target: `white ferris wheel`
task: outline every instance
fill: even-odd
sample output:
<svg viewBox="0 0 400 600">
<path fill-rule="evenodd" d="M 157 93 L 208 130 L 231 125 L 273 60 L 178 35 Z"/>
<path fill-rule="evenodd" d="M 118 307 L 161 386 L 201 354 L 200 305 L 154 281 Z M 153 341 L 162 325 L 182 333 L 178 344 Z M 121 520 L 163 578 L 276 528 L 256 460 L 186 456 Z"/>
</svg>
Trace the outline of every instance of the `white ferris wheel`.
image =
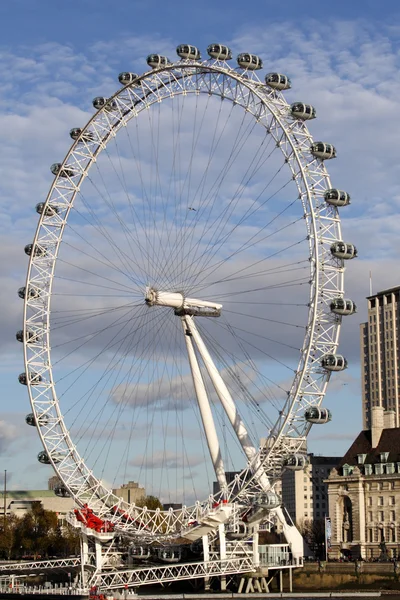
<svg viewBox="0 0 400 600">
<path fill-rule="evenodd" d="M 78 511 L 89 506 L 98 526 L 147 542 L 157 540 L 198 539 L 219 523 L 256 523 L 271 510 L 281 510 L 273 487 L 284 469 L 302 469 L 306 464 L 305 440 L 312 424 L 325 424 L 332 418 L 329 409 L 321 407 L 331 372 L 346 369 L 346 359 L 337 352 L 342 317 L 355 312 L 355 304 L 344 296 L 344 262 L 357 256 L 356 248 L 342 239 L 338 208 L 349 204 L 350 196 L 332 185 L 324 162 L 337 156 L 333 144 L 313 140 L 305 123 L 317 116 L 313 106 L 300 102 L 288 103 L 283 94 L 292 87 L 287 76 L 274 72 L 258 78 L 263 61 L 253 54 L 240 54 L 235 65 L 229 47 L 212 43 L 205 61 L 195 46 L 179 45 L 175 63 L 160 55 L 148 55 L 149 70 L 142 74 L 120 73 L 121 88 L 110 98 L 94 98 L 95 113 L 84 127 L 71 129 L 72 144 L 63 161 L 50 167 L 54 177 L 47 199 L 35 206 L 40 218 L 32 243 L 25 247 L 29 262 L 26 284 L 18 293 L 24 300 L 23 330 L 16 334 L 24 348 L 25 370 L 18 378 L 28 389 L 32 410 L 26 422 L 37 427 L 44 449 L 38 455 L 39 462 L 52 465 L 62 483 L 55 493 L 74 497 Z M 127 479 L 138 481 L 148 493 L 181 507 L 155 511 L 124 500 L 111 492 Z"/>
</svg>

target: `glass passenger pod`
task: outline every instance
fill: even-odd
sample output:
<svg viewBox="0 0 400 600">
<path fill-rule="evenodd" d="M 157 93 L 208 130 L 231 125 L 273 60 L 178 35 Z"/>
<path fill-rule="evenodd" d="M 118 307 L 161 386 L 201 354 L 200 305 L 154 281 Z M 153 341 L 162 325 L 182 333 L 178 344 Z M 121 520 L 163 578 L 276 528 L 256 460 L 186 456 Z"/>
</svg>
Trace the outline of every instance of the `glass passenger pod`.
<svg viewBox="0 0 400 600">
<path fill-rule="evenodd" d="M 30 371 L 29 374 L 29 378 L 31 385 L 37 385 L 42 381 L 42 377 L 34 371 Z M 19 383 L 23 385 L 27 385 L 28 381 L 27 375 L 24 371 L 24 373 L 21 373 L 18 377 Z"/>
<path fill-rule="evenodd" d="M 336 158 L 336 150 L 334 146 L 330 144 L 318 141 L 313 143 L 310 148 L 311 153 L 316 157 L 322 160 L 326 160 Z"/>
<path fill-rule="evenodd" d="M 18 295 L 21 299 L 25 299 L 25 296 L 28 295 L 28 298 L 32 299 L 33 298 L 39 298 L 41 293 L 40 289 L 33 286 L 28 286 L 28 294 L 26 294 L 26 287 L 24 286 L 18 289 Z"/>
<path fill-rule="evenodd" d="M 184 44 L 180 44 L 176 49 L 177 55 L 182 59 L 196 60 L 200 60 L 201 59 L 201 55 L 199 49 L 195 46 Z"/>
<path fill-rule="evenodd" d="M 41 247 L 42 246 L 35 245 L 34 249 L 32 244 L 27 244 L 24 248 L 24 252 L 29 256 L 33 255 L 35 257 L 44 256 L 46 253 L 46 249 Z"/>
<path fill-rule="evenodd" d="M 342 371 L 346 369 L 348 364 L 346 359 L 341 355 L 328 354 L 324 356 L 321 360 L 321 366 L 328 371 Z"/>
<path fill-rule="evenodd" d="M 265 77 L 265 83 L 271 88 L 279 91 L 286 90 L 291 88 L 291 81 L 286 75 L 278 73 L 268 73 Z"/>
<path fill-rule="evenodd" d="M 61 163 L 55 163 L 51 165 L 50 169 L 53 174 L 53 175 L 66 178 L 75 176 L 75 172 L 69 167 L 67 165 L 63 167 Z"/>
<path fill-rule="evenodd" d="M 79 139 L 80 142 L 92 142 L 96 140 L 94 133 L 87 131 L 82 134 L 83 129 L 79 128 L 72 128 L 69 133 L 71 138 L 75 141 Z"/>
<path fill-rule="evenodd" d="M 27 330 L 26 335 L 27 333 L 27 343 L 31 343 L 37 341 L 37 336 L 33 331 Z M 17 330 L 16 337 L 17 341 L 18 341 L 22 343 L 24 340 L 24 334 L 23 330 L 19 330 L 18 332 Z"/>
<path fill-rule="evenodd" d="M 283 467 L 289 470 L 296 471 L 304 470 L 304 469 L 308 464 L 307 456 L 303 454 L 295 454 L 297 453 L 287 456 L 283 460 Z"/>
<path fill-rule="evenodd" d="M 210 44 L 207 49 L 207 52 L 210 57 L 216 60 L 225 61 L 232 59 L 232 53 L 229 47 L 221 44 Z"/>
<path fill-rule="evenodd" d="M 161 68 L 168 65 L 170 63 L 169 59 L 165 56 L 164 56 L 157 54 L 151 54 L 146 59 L 147 63 L 151 68 L 156 69 Z"/>
<path fill-rule="evenodd" d="M 304 416 L 306 421 L 313 424 L 324 424 L 329 422 L 332 418 L 331 412 L 327 408 L 323 408 L 315 406 L 306 409 Z"/>
<path fill-rule="evenodd" d="M 330 251 L 332 255 L 336 257 L 344 260 L 348 260 L 357 257 L 357 250 L 354 245 L 350 243 L 346 243 L 342 241 L 338 241 L 331 245 Z"/>
<path fill-rule="evenodd" d="M 37 422 L 33 413 L 28 413 L 25 418 L 25 422 L 30 426 L 36 426 L 38 422 L 39 427 L 40 426 L 46 425 L 48 423 L 48 419 L 47 415 L 44 414 L 40 415 L 38 420 Z"/>
<path fill-rule="evenodd" d="M 58 207 L 53 204 L 47 204 L 43 202 L 37 203 L 35 209 L 38 214 L 43 214 L 48 217 L 51 217 L 59 213 L 58 208 Z"/>
<path fill-rule="evenodd" d="M 43 450 L 43 451 L 39 452 L 37 456 L 38 461 L 42 464 L 48 465 L 52 464 L 49 456 L 47 452 Z M 52 454 L 52 458 L 53 462 L 57 464 L 58 463 L 62 461 L 63 457 L 60 453 L 56 452 Z"/>
<path fill-rule="evenodd" d="M 330 304 L 330 308 L 333 313 L 340 315 L 349 315 L 354 314 L 357 310 L 356 304 L 350 299 L 347 299 L 339 297 L 332 300 Z"/>
<path fill-rule="evenodd" d="M 130 84 L 137 80 L 139 76 L 138 74 L 130 72 L 121 72 L 118 76 L 118 80 L 121 84 L 125 86 Z"/>
<path fill-rule="evenodd" d="M 67 498 L 71 496 L 71 495 L 65 486 L 61 485 L 56 485 L 54 488 L 54 494 L 59 497 L 63 498 Z"/>
<path fill-rule="evenodd" d="M 311 105 L 297 102 L 290 105 L 290 110 L 292 115 L 298 119 L 303 120 L 308 120 L 316 118 L 316 109 Z"/>
<path fill-rule="evenodd" d="M 117 104 L 115 100 L 106 98 L 104 97 L 95 97 L 92 102 L 94 108 L 97 110 L 104 108 L 109 111 L 111 111 L 117 109 Z"/>
<path fill-rule="evenodd" d="M 259 56 L 247 53 L 243 53 L 238 55 L 237 62 L 240 68 L 244 69 L 253 70 L 260 70 L 263 66 L 262 60 Z"/>
<path fill-rule="evenodd" d="M 324 194 L 324 200 L 329 204 L 338 207 L 346 206 L 350 204 L 350 196 L 347 192 L 337 189 L 328 189 Z"/>
<path fill-rule="evenodd" d="M 281 500 L 278 494 L 273 491 L 272 489 L 267 492 L 259 495 L 255 497 L 254 502 L 255 505 L 265 507 L 269 509 L 273 509 L 279 507 L 281 504 Z"/>
</svg>

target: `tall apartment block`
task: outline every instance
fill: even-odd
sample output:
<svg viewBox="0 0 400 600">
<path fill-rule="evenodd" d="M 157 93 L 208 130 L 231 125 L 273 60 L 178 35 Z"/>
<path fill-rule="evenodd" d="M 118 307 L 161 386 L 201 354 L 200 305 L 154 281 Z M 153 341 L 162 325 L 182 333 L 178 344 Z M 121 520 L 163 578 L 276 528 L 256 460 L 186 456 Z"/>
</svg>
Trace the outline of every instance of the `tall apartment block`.
<svg viewBox="0 0 400 600">
<path fill-rule="evenodd" d="M 399 302 L 400 286 L 385 290 L 367 298 L 368 304 L 368 322 L 361 324 L 360 329 L 362 398 L 363 406 L 363 430 L 371 429 L 371 408 L 377 406 L 385 408 L 387 417 L 395 421 L 395 426 L 399 428 L 400 410 L 399 404 L 400 368 L 398 362 L 400 354 L 399 332 L 400 324 L 400 306 Z"/>
</svg>

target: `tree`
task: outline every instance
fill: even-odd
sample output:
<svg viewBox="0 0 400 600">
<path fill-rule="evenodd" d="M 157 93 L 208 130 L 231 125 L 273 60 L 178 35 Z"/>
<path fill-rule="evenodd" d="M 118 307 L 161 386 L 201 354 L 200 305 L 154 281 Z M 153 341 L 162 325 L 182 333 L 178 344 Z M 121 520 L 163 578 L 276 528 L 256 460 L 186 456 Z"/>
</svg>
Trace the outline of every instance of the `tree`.
<svg viewBox="0 0 400 600">
<path fill-rule="evenodd" d="M 162 504 L 158 498 L 152 495 L 148 495 L 136 501 L 136 506 L 141 507 L 145 507 L 145 506 L 150 510 L 156 510 L 158 507 L 161 511 L 163 509 L 163 505 Z"/>
<path fill-rule="evenodd" d="M 52 511 L 48 511 L 43 508 L 40 502 L 34 502 L 31 509 L 20 519 L 15 531 L 15 550 L 21 555 L 32 555 L 35 560 L 40 556 L 48 556 L 49 552 L 56 538 L 60 537 L 59 524 L 57 514 Z"/>
<path fill-rule="evenodd" d="M 19 519 L 15 514 L 11 514 L 6 517 L 5 521 L 2 520 L 2 527 L 0 537 L 0 557 L 6 560 L 10 560 L 12 557 L 14 546 L 15 546 L 16 532 L 19 523 Z"/>
<path fill-rule="evenodd" d="M 304 520 L 296 525 L 305 539 L 310 548 L 316 557 L 320 559 L 325 559 L 325 519 L 316 519 L 314 520 Z"/>
</svg>

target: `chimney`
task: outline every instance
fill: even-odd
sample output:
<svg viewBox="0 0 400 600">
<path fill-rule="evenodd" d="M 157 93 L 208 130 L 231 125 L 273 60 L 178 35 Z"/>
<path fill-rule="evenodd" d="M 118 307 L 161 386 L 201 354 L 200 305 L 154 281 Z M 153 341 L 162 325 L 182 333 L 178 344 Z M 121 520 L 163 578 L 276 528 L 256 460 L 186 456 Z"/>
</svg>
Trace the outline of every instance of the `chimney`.
<svg viewBox="0 0 400 600">
<path fill-rule="evenodd" d="M 371 444 L 373 449 L 375 449 L 379 443 L 380 438 L 384 427 L 384 408 L 379 406 L 371 407 Z"/>
<path fill-rule="evenodd" d="M 384 416 L 384 428 L 387 429 L 395 428 L 396 426 L 396 412 L 392 410 L 388 410 L 390 411 L 385 411 Z"/>
</svg>

